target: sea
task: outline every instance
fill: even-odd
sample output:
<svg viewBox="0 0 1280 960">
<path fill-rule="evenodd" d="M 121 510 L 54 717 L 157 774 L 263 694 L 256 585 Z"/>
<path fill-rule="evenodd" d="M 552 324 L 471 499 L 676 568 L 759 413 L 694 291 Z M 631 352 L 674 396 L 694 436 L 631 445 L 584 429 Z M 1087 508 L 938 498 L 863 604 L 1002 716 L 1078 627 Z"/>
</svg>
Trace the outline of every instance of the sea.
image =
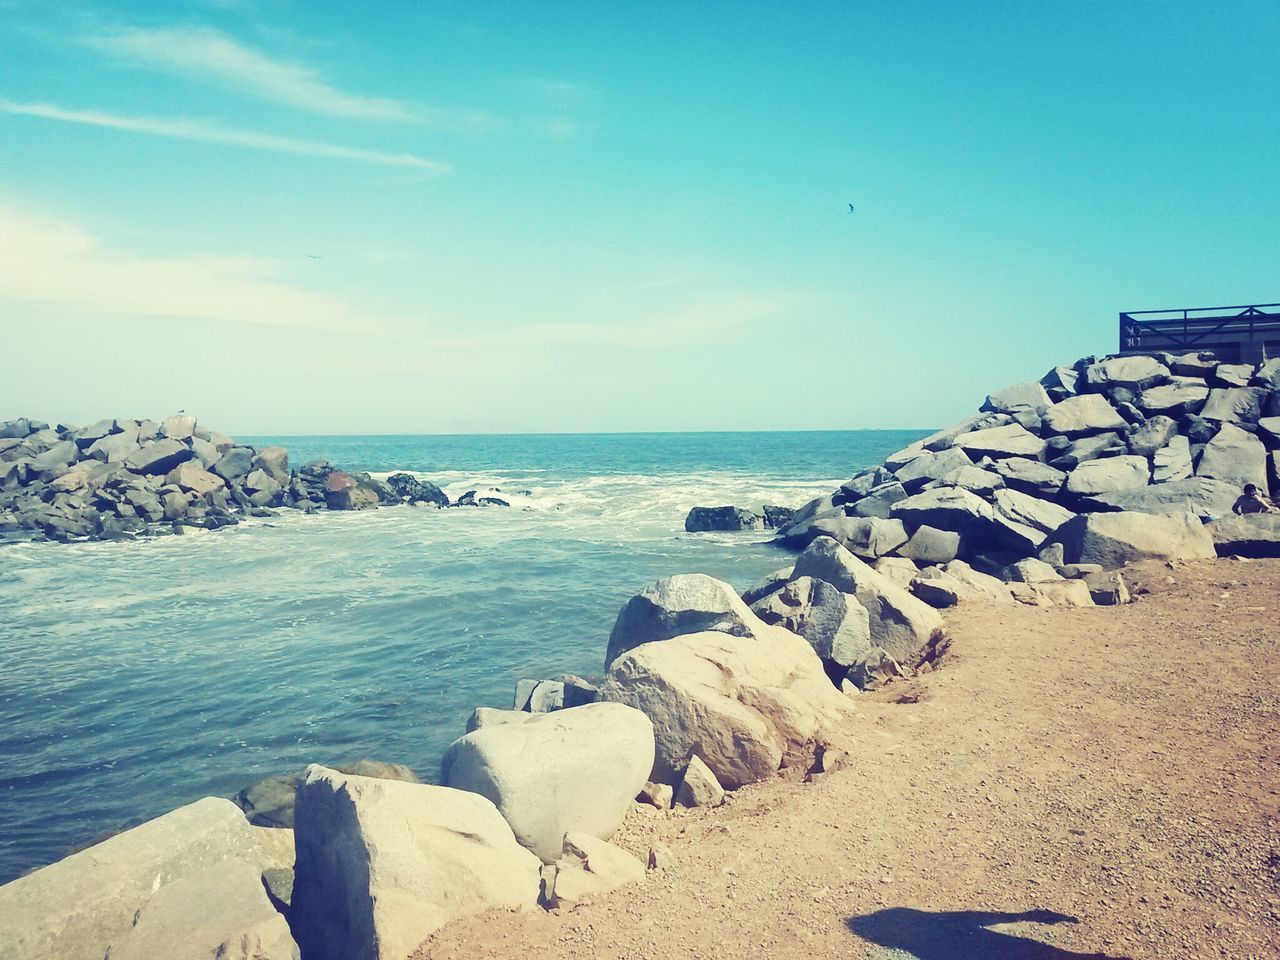
<svg viewBox="0 0 1280 960">
<path fill-rule="evenodd" d="M 495 490 L 512 506 L 447 509 L 398 507 L 351 513 L 283 511 L 214 532 L 116 543 L 19 543 L 0 546 L 0 883 L 60 858 L 75 848 L 205 796 L 229 796 L 267 775 L 364 757 L 407 764 L 426 782 L 435 778 L 441 756 L 476 706 L 510 707 L 516 680 L 561 675 L 599 676 L 613 620 L 626 599 L 664 575 L 702 571 L 742 588 L 792 560 L 762 532 L 686 534 L 683 519 L 693 505 L 801 505 L 927 433 L 921 430 L 670 434 L 241 437 L 246 443 L 285 445 L 295 466 L 319 458 L 377 475 L 403 470 L 433 480 L 454 499 L 469 489 Z"/>
</svg>

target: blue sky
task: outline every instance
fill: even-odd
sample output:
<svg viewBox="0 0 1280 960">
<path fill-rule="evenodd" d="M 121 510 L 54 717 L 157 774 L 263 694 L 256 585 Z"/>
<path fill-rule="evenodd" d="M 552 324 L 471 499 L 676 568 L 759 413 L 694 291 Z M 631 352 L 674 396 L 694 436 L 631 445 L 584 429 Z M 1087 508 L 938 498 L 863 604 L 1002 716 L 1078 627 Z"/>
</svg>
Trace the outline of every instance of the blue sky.
<svg viewBox="0 0 1280 960">
<path fill-rule="evenodd" d="M 172 3 L 0 1 L 0 412 L 71 421 L 194 410 L 213 427 L 241 433 L 775 429 L 933 426 L 969 412 L 988 390 L 1114 345 L 1117 310 L 1280 301 L 1280 73 L 1274 62 L 1280 3 L 1071 3 L 653 4 L 334 3 L 275 0 Z"/>
</svg>

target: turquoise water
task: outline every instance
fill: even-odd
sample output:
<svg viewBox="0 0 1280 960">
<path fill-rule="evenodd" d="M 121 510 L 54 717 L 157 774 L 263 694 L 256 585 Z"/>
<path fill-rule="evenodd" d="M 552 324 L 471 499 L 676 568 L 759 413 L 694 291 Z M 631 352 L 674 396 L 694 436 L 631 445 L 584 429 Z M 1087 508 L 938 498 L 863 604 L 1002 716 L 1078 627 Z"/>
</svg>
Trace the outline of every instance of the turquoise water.
<svg viewBox="0 0 1280 960">
<path fill-rule="evenodd" d="M 280 515 L 207 534 L 130 543 L 16 544 L 0 549 L 0 882 L 65 855 L 72 846 L 207 795 L 230 795 L 258 778 L 314 762 L 338 762 L 362 756 L 407 763 L 427 780 L 475 705 L 508 706 L 518 677 L 599 673 L 608 635 L 619 607 L 634 592 L 663 575 L 700 570 L 742 587 L 789 560 L 761 534 L 684 534 L 683 518 L 693 504 L 800 504 L 924 434 L 924 430 L 815 433 L 244 438 L 288 445 L 294 465 L 319 456 L 353 469 L 422 471 L 454 497 L 474 487 L 501 487 L 513 508 L 437 510 L 404 507 L 350 514 Z"/>
</svg>

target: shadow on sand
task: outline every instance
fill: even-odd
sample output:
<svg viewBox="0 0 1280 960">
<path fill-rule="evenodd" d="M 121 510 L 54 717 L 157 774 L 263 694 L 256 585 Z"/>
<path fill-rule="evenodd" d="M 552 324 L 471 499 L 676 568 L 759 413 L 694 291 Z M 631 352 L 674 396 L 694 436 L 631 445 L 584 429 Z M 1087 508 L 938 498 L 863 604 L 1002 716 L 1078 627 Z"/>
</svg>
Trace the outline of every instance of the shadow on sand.
<svg viewBox="0 0 1280 960">
<path fill-rule="evenodd" d="M 1022 913 L 1007 913 L 980 911 L 933 912 L 900 907 L 851 918 L 847 922 L 851 931 L 863 940 L 904 954 L 901 959 L 928 960 L 1126 960 L 1099 953 L 1080 953 L 1055 947 L 1029 938 L 987 929 L 991 925 L 1024 922 L 1051 924 L 1079 922 L 1073 917 L 1048 910 L 1033 910 Z"/>
</svg>

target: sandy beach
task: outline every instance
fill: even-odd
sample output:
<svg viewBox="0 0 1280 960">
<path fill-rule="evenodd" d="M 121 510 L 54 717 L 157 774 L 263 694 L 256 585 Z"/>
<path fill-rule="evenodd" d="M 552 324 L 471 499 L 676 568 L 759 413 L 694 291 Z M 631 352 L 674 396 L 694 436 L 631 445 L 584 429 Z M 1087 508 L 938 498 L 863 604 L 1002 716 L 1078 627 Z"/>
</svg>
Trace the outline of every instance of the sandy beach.
<svg viewBox="0 0 1280 960">
<path fill-rule="evenodd" d="M 1033 960 L 1080 957 L 1272 957 L 1280 953 L 1280 776 L 1277 601 L 1280 561 L 1218 560 L 1171 564 L 1147 562 L 1125 571 L 1138 596 L 1132 606 L 1075 609 L 964 604 L 947 618 L 953 642 L 938 672 L 861 696 L 857 717 L 843 732 L 849 765 L 806 784 L 799 770 L 738 791 L 719 809 L 666 812 L 636 806 L 614 842 L 643 857 L 655 843 L 669 848 L 675 865 L 571 912 L 492 912 L 451 923 L 421 947 L 416 957 L 864 957 L 891 960 Z"/>
</svg>

